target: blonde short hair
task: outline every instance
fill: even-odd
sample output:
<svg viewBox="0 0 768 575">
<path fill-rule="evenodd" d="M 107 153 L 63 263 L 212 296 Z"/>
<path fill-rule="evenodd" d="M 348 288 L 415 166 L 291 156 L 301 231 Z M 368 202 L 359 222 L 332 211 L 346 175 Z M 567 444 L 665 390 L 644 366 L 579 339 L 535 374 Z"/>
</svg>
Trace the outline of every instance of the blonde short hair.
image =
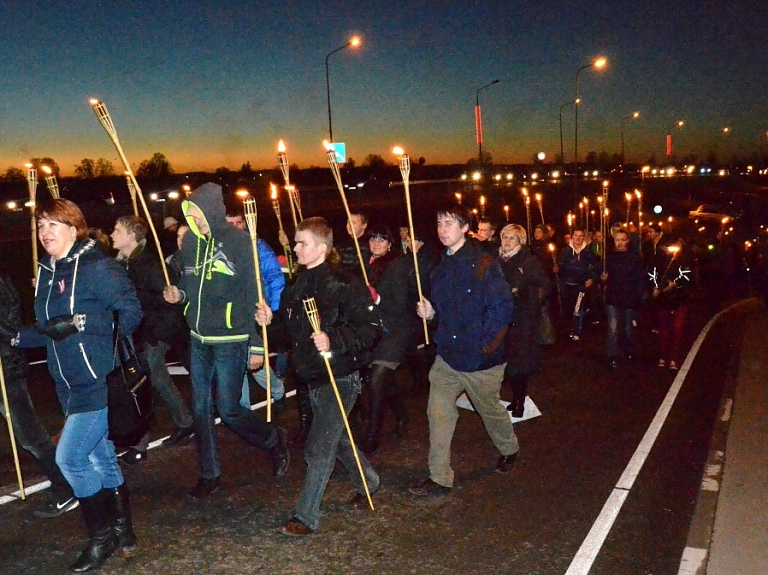
<svg viewBox="0 0 768 575">
<path fill-rule="evenodd" d="M 500 235 L 503 240 L 507 236 L 511 236 L 517 238 L 521 245 L 526 245 L 527 241 L 527 233 L 524 227 L 520 225 L 516 224 L 509 224 L 503 227 Z"/>
</svg>

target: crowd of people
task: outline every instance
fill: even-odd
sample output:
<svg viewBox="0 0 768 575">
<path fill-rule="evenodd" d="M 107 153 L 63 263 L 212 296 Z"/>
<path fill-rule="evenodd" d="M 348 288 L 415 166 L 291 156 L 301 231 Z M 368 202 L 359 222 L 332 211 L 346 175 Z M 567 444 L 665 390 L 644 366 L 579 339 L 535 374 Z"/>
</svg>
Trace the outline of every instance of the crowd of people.
<svg viewBox="0 0 768 575">
<path fill-rule="evenodd" d="M 35 456 L 52 485 L 50 500 L 35 514 L 50 518 L 81 507 L 90 539 L 70 570 L 79 573 L 99 568 L 116 550 L 128 555 L 137 544 L 130 511 L 130 497 L 119 465 L 145 462 L 150 431 L 117 443 L 109 434 L 106 376 L 114 367 L 113 338 L 115 324 L 134 340 L 158 397 L 167 405 L 175 430 L 164 442 L 173 446 L 195 437 L 200 476 L 186 496 L 196 502 L 219 491 L 221 474 L 214 409 L 231 431 L 268 454 L 275 478 L 284 478 L 291 463 L 289 443 L 303 448 L 306 476 L 292 516 L 278 528 L 285 536 L 304 537 L 320 528 L 323 495 L 337 459 L 345 466 L 356 492 L 349 505 L 364 509 L 381 482 L 370 458 L 383 444 L 386 412 L 392 412 L 396 440 L 406 433 L 410 423 L 404 401 L 408 394 L 429 387 L 427 410 L 429 433 L 428 475 L 413 482 L 408 489 L 416 497 L 444 496 L 452 490 L 451 445 L 458 418 L 457 397 L 466 392 L 499 454 L 495 472 L 511 473 L 520 449 L 512 419 L 524 417 L 529 377 L 543 367 L 542 347 L 553 342 L 551 321 L 578 346 L 590 325 L 606 322 L 606 366 L 613 370 L 633 357 L 638 310 L 648 307 L 658 336 L 658 367 L 676 370 L 682 361 L 682 340 L 692 288 L 708 273 L 717 276 L 717 266 L 705 269 L 694 245 L 651 224 L 641 237 L 635 228 L 616 223 L 604 237 L 577 227 L 559 239 L 551 226 L 537 225 L 530 235 L 524 226 L 508 223 L 499 232 L 491 219 L 477 219 L 460 203 L 436 209 L 436 233 L 412 238 L 413 229 L 353 213 L 345 237 L 337 240 L 324 217 L 308 217 L 297 225 L 293 239 L 281 234 L 280 241 L 295 254 L 296 269 L 286 270 L 268 243 L 249 236 L 241 210 L 226 203 L 219 185 L 206 182 L 183 201 L 183 221 L 165 217 L 161 252 L 148 240 L 149 224 L 138 216 L 120 216 L 105 244 L 91 236 L 81 210 L 68 199 L 54 199 L 37 205 L 38 238 L 45 251 L 35 283 L 35 324 L 21 326 L 18 296 L 7 278 L 0 278 L 0 347 L 14 425 L 21 445 Z M 26 388 L 26 363 L 16 348 L 43 347 L 66 421 L 56 446 L 40 423 Z M 299 426 L 290 433 L 250 409 L 250 377 L 266 388 L 265 332 L 274 356 L 269 400 L 281 402 L 289 379 L 295 386 Z M 189 371 L 192 401 L 189 407 L 167 370 L 166 355 L 171 351 Z M 512 398 L 506 410 L 499 400 L 507 388 Z M 356 438 L 347 434 L 351 421 Z"/>
</svg>

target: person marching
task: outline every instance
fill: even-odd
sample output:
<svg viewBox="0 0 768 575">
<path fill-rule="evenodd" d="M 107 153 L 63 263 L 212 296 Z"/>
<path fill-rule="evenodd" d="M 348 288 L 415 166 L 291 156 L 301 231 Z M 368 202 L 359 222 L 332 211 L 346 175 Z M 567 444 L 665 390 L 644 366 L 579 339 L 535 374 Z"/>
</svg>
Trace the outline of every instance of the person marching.
<svg viewBox="0 0 768 575">
<path fill-rule="evenodd" d="M 428 411 L 430 445 L 428 461 L 430 476 L 409 486 L 409 492 L 417 496 L 434 496 L 448 494 L 453 486 L 454 474 L 450 464 L 450 448 L 458 417 L 456 398 L 465 391 L 482 419 L 491 439 L 501 454 L 495 471 L 504 474 L 512 471 L 520 446 L 508 414 L 498 400 L 505 367 L 504 341 L 513 311 L 513 298 L 497 260 L 483 252 L 474 241 L 468 241 L 470 214 L 463 205 L 452 205 L 437 212 L 437 230 L 439 238 L 446 250 L 441 261 L 431 274 L 431 301 L 425 298 L 417 304 L 417 315 L 430 321 L 438 321 L 434 339 L 437 349 L 437 356 L 429 374 L 430 384 Z"/>
<path fill-rule="evenodd" d="M 36 458 L 40 467 L 51 483 L 51 495 L 46 503 L 39 509 L 32 512 L 36 517 L 51 518 L 75 509 L 79 504 L 70 486 L 56 463 L 55 456 L 56 446 L 40 421 L 29 394 L 27 380 L 29 370 L 27 360 L 10 344 L 18 333 L 21 325 L 20 296 L 8 276 L 1 275 L 0 280 L 0 354 L 14 433 L 20 445 Z M 4 407 L 0 403 L 0 413 L 7 418 Z"/>
<path fill-rule="evenodd" d="M 18 343 L 20 348 L 46 347 L 49 371 L 56 384 L 56 391 L 65 415 L 65 421 L 56 450 L 56 461 L 79 501 L 89 534 L 89 541 L 70 571 L 85 572 L 98 568 L 120 547 L 126 554 L 136 546 L 136 539 L 131 520 L 128 491 L 108 434 L 106 375 L 113 369 L 113 314 L 117 314 L 121 331 L 128 336 L 138 328 L 142 318 L 140 303 L 127 275 L 113 259 L 96 247 L 97 241 L 87 238 L 88 228 L 81 210 L 68 199 L 51 199 L 35 207 L 39 239 L 50 258 L 40 260 L 35 292 L 35 311 L 37 324 L 20 328 Z"/>
<path fill-rule="evenodd" d="M 630 359 L 633 352 L 633 337 L 636 314 L 642 303 L 644 288 L 644 264 L 642 258 L 638 252 L 630 249 L 629 233 L 623 229 L 615 229 L 613 233 L 614 249 L 606 252 L 606 267 L 600 278 L 605 286 L 605 305 L 607 321 L 607 359 L 609 368 L 616 368 L 619 362 Z M 619 339 L 619 330 L 623 336 L 620 350 Z"/>
<path fill-rule="evenodd" d="M 511 323 L 506 338 L 506 365 L 504 373 L 504 383 L 509 384 L 512 390 L 512 401 L 507 409 L 512 412 L 513 417 L 519 418 L 523 416 L 529 376 L 542 368 L 542 350 L 539 341 L 538 325 L 542 306 L 546 304 L 550 286 L 548 278 L 536 255 L 526 248 L 527 234 L 525 228 L 517 224 L 509 224 L 502 229 L 501 234 L 500 265 L 513 296 L 515 304 Z"/>
<path fill-rule="evenodd" d="M 176 430 L 164 443 L 169 446 L 178 443 L 193 434 L 193 419 L 182 396 L 173 382 L 166 364 L 165 357 L 170 348 L 178 341 L 189 337 L 181 310 L 169 304 L 163 299 L 164 277 L 157 255 L 147 241 L 148 224 L 139 216 L 123 216 L 117 219 L 111 236 L 113 248 L 118 251 L 117 260 L 125 269 L 138 295 L 144 316 L 141 324 L 135 335 L 136 346 L 149 369 L 151 383 L 168 407 Z M 121 461 L 136 463 L 147 459 L 148 431 L 141 440 L 120 457 Z"/>
<path fill-rule="evenodd" d="M 587 302 L 586 292 L 591 288 L 597 276 L 597 270 L 598 262 L 587 247 L 584 230 L 575 229 L 568 247 L 562 250 L 556 265 L 552 267 L 555 274 L 559 274 L 563 304 L 566 315 L 572 314 L 570 337 L 575 342 L 580 341 Z"/>
<path fill-rule="evenodd" d="M 191 330 L 191 374 L 195 439 L 197 443 L 201 475 L 196 485 L 188 494 L 190 500 L 202 500 L 218 490 L 221 474 L 214 418 L 214 380 L 216 405 L 223 422 L 247 442 L 268 451 L 275 477 L 281 478 L 286 474 L 290 459 L 284 430 L 269 425 L 239 403 L 246 366 L 256 371 L 264 362 L 262 340 L 251 315 L 256 305 L 257 295 L 252 249 L 247 235 L 226 222 L 221 185 L 206 183 L 196 189 L 181 205 L 191 231 L 184 236 L 181 252 L 183 273 L 178 286 L 165 286 L 164 297 L 170 303 L 184 303 L 187 322 Z"/>
<path fill-rule="evenodd" d="M 395 370 L 406 361 L 406 355 L 415 340 L 412 330 L 414 315 L 408 287 L 409 281 L 416 278 L 408 273 L 413 269 L 412 259 L 401 257 L 397 249 L 391 249 L 395 240 L 387 226 L 373 224 L 369 233 L 369 246 L 372 256 L 370 261 L 369 280 L 376 293 L 378 307 L 383 323 L 383 335 L 372 351 L 367 393 L 364 393 L 368 417 L 368 428 L 363 451 L 368 454 L 374 453 L 378 448 L 385 409 L 388 404 L 396 418 L 396 437 L 401 438 L 408 424 L 408 419 L 403 398 L 403 391 L 397 388 Z"/>
<path fill-rule="evenodd" d="M 351 442 L 345 431 L 344 422 L 322 354 L 326 353 L 346 415 L 350 413 L 361 390 L 360 368 L 366 364 L 368 352 L 381 334 L 379 314 L 364 283 L 341 267 L 337 252 L 333 248 L 333 232 L 324 218 L 312 217 L 298 223 L 295 236 L 297 263 L 305 268 L 283 292 L 279 309 L 275 315 L 265 302 L 260 302 L 255 317 L 259 325 L 272 324 L 269 337 L 289 342 L 293 349 L 292 359 L 297 377 L 308 386 L 313 418 L 304 450 L 304 457 L 308 467 L 293 517 L 278 529 L 286 536 L 306 536 L 317 530 L 321 519 L 320 505 L 337 458 L 345 465 L 357 493 L 349 504 L 360 509 L 367 507 L 365 486 L 359 474 Z M 365 457 L 358 453 L 360 462 L 370 494 L 378 489 L 380 482 L 377 472 Z M 304 303 L 311 298 L 315 298 L 322 331 L 315 333 L 305 312 Z"/>
</svg>

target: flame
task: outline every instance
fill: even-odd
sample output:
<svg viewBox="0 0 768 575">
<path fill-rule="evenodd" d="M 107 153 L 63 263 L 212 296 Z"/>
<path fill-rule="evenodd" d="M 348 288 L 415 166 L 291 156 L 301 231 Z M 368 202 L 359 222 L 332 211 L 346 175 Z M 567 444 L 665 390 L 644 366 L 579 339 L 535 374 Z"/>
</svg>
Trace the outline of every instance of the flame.
<svg viewBox="0 0 768 575">
<path fill-rule="evenodd" d="M 393 148 L 392 153 L 398 156 L 403 156 L 405 153 L 402 147 L 398 146 L 397 146 Z"/>
<path fill-rule="evenodd" d="M 553 243 L 549 243 L 548 246 L 548 248 L 550 252 L 554 252 L 555 250 L 555 245 Z"/>
<path fill-rule="evenodd" d="M 503 209 L 505 212 L 509 212 L 510 208 L 509 205 L 505 205 L 504 204 Z"/>
<path fill-rule="evenodd" d="M 323 146 L 325 147 L 326 151 L 331 151 L 333 148 L 331 144 L 328 140 L 323 140 Z"/>
<path fill-rule="evenodd" d="M 98 99 L 94 98 L 90 98 L 89 102 L 92 106 L 96 106 L 100 104 L 101 103 Z"/>
<path fill-rule="evenodd" d="M 29 163 L 25 163 L 25 167 L 29 169 L 33 167 L 33 164 Z"/>
<path fill-rule="evenodd" d="M 485 205 L 486 200 L 485 196 L 480 196 L 479 200 L 481 205 Z"/>
<path fill-rule="evenodd" d="M 535 196 L 535 198 L 537 202 L 541 202 L 542 198 L 542 194 L 538 193 L 536 193 Z"/>
<path fill-rule="evenodd" d="M 271 190 L 271 199 L 275 200 L 278 196 L 277 188 L 275 184 L 270 184 Z M 282 144 L 282 139 L 281 142 Z"/>
<path fill-rule="evenodd" d="M 49 175 L 53 174 L 53 170 L 48 166 L 46 165 L 42 165 L 41 168 L 45 173 Z"/>
<path fill-rule="evenodd" d="M 278 145 L 278 152 L 281 153 L 285 153 L 286 151 L 286 147 L 283 140 L 281 139 L 280 138 Z"/>
</svg>

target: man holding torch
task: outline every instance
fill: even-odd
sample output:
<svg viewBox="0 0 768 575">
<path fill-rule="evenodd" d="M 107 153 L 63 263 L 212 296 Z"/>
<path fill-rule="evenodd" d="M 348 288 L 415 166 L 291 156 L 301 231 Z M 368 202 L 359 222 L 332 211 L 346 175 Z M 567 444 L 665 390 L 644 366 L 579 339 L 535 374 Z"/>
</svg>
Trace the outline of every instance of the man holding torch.
<svg viewBox="0 0 768 575">
<path fill-rule="evenodd" d="M 380 316 L 365 285 L 340 265 L 338 255 L 333 249 L 333 232 L 324 218 L 312 217 L 298 223 L 295 239 L 296 262 L 305 268 L 283 292 L 278 312 L 274 315 L 266 302 L 260 302 L 255 317 L 258 325 L 271 325 L 269 338 L 290 343 L 293 349 L 292 357 L 298 379 L 308 387 L 313 417 L 303 455 L 308 466 L 303 487 L 292 519 L 280 527 L 280 533 L 289 536 L 306 536 L 317 530 L 321 519 L 320 504 L 338 458 L 347 469 L 357 493 L 349 504 L 360 510 L 368 505 L 366 494 L 376 492 L 381 480 L 370 462 L 358 451 L 345 431 L 345 421 L 340 411 L 339 400 L 348 416 L 361 391 L 360 368 L 366 365 L 368 352 L 381 334 Z M 315 300 L 320 331 L 315 331 L 305 311 L 305 304 L 309 300 Z M 338 390 L 339 401 L 335 396 L 334 388 Z"/>
<path fill-rule="evenodd" d="M 221 185 L 206 183 L 196 189 L 181 206 L 191 230 L 183 238 L 181 253 L 182 274 L 178 286 L 167 286 L 164 291 L 166 302 L 185 304 L 185 316 L 191 331 L 191 376 L 195 438 L 200 458 L 201 478 L 187 496 L 193 500 L 203 499 L 219 489 L 220 468 L 214 422 L 214 380 L 218 411 L 225 424 L 246 441 L 269 452 L 275 477 L 282 478 L 290 465 L 285 430 L 268 425 L 253 412 L 239 404 L 246 365 L 256 371 L 264 362 L 262 341 L 251 315 L 258 301 L 252 249 L 248 236 L 227 223 Z"/>
</svg>

